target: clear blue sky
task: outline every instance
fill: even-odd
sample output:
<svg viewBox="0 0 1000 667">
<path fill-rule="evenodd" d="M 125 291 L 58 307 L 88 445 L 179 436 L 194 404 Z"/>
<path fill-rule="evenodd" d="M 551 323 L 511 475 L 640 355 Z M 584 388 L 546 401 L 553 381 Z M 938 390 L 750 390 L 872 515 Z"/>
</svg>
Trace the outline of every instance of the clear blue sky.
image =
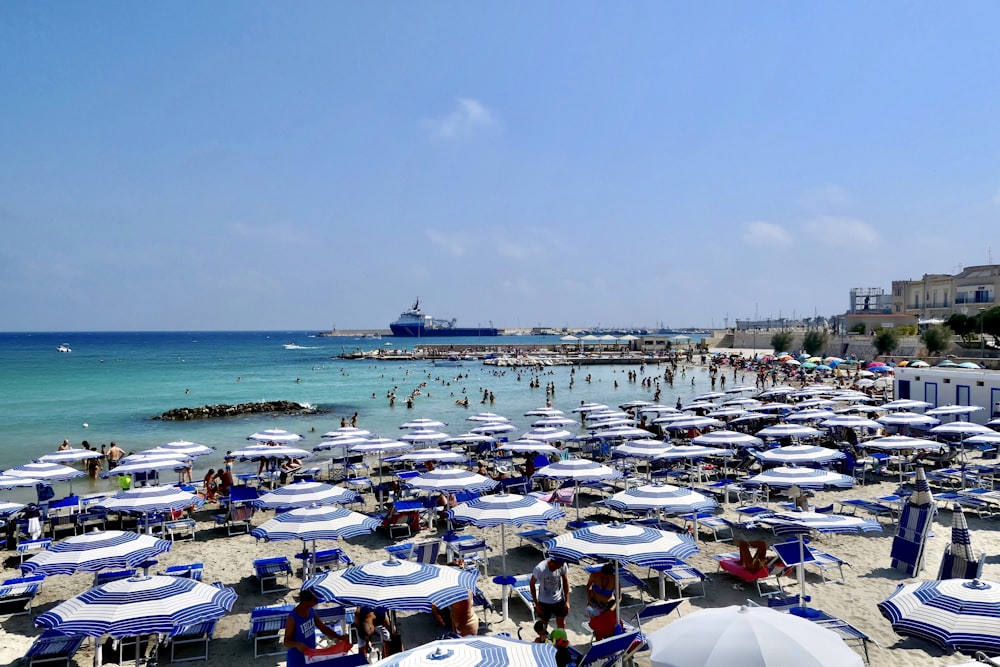
<svg viewBox="0 0 1000 667">
<path fill-rule="evenodd" d="M 724 318 L 843 312 L 850 287 L 890 286 L 890 282 L 1000 258 L 1000 4 L 993 2 L 210 2 L 8 2 L 0 6 L 0 330 L 308 329 L 384 327 L 418 295 L 433 315 L 498 326 L 721 326 Z"/>
</svg>

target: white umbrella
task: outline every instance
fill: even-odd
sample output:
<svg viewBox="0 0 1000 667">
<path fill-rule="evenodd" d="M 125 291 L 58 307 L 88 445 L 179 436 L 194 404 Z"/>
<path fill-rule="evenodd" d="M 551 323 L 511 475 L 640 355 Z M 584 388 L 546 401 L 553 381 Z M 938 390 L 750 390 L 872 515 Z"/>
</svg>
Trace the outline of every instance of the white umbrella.
<svg viewBox="0 0 1000 667">
<path fill-rule="evenodd" d="M 229 456 L 238 459 L 254 461 L 254 460 L 269 459 L 294 458 L 298 459 L 310 457 L 311 452 L 295 447 L 280 444 L 278 445 L 257 445 L 237 450 L 230 453 Z"/>
<path fill-rule="evenodd" d="M 754 434 L 758 437 L 765 437 L 778 438 L 782 437 L 801 438 L 817 437 L 823 434 L 821 430 L 795 424 L 777 424 L 760 430 Z"/>
<path fill-rule="evenodd" d="M 826 470 L 796 467 L 790 466 L 783 466 L 770 469 L 744 480 L 744 484 L 751 485 L 765 485 L 771 488 L 786 489 L 794 485 L 801 488 L 818 489 L 825 487 L 844 488 L 853 488 L 855 478 Z"/>
<path fill-rule="evenodd" d="M 734 431 L 722 430 L 714 430 L 696 437 L 691 440 L 691 444 L 696 445 L 716 447 L 757 447 L 762 445 L 763 441 L 759 438 L 746 434 Z"/>
<path fill-rule="evenodd" d="M 0 489 L 10 489 L 12 488 L 33 486 L 44 483 L 41 480 L 5 474 L 0 474 Z"/>
<path fill-rule="evenodd" d="M 497 448 L 507 452 L 518 453 L 547 453 L 549 454 L 561 451 L 554 446 L 538 440 L 517 440 L 515 441 L 498 443 Z"/>
<path fill-rule="evenodd" d="M 970 405 L 946 405 L 926 410 L 924 414 L 932 416 L 954 415 L 969 414 L 984 409 L 980 406 Z"/>
<path fill-rule="evenodd" d="M 590 482 L 620 479 L 623 475 L 618 471 L 608 466 L 586 459 L 568 459 L 552 463 L 536 471 L 535 475 L 540 477 L 569 480 L 573 480 L 577 488 L 581 482 Z M 575 491 L 574 496 L 576 507 L 576 524 L 580 523 L 580 516 L 579 493 Z"/>
<path fill-rule="evenodd" d="M 499 484 L 496 480 L 459 468 L 437 468 L 414 478 L 407 480 L 406 484 L 412 488 L 427 491 L 436 491 L 444 493 L 460 493 L 466 491 L 473 491 L 484 492 L 494 488 Z"/>
<path fill-rule="evenodd" d="M 325 439 L 343 437 L 368 437 L 373 435 L 370 431 L 356 427 L 343 426 L 327 432 L 320 436 Z"/>
<path fill-rule="evenodd" d="M 36 462 L 49 463 L 70 463 L 92 458 L 99 458 L 102 456 L 100 452 L 96 450 L 80 448 L 72 448 L 63 450 L 44 455 L 38 458 Z"/>
<path fill-rule="evenodd" d="M 547 442 L 569 439 L 573 434 L 569 431 L 552 427 L 543 427 L 530 430 L 523 434 L 523 439 Z"/>
<path fill-rule="evenodd" d="M 285 444 L 299 441 L 304 439 L 304 436 L 292 433 L 279 429 L 270 429 L 256 432 L 247 437 L 248 440 L 252 440 L 260 442 L 275 442 L 281 444 Z"/>
<path fill-rule="evenodd" d="M 276 489 L 258 498 L 253 504 L 258 507 L 269 509 L 294 508 L 357 502 L 359 496 L 355 491 L 337 486 L 320 482 L 299 481 Z"/>
<path fill-rule="evenodd" d="M 436 443 L 447 439 L 451 436 L 445 433 L 428 429 L 422 429 L 414 428 L 399 437 L 399 441 L 407 442 L 415 445 L 419 444 Z"/>
<path fill-rule="evenodd" d="M 212 447 L 188 441 L 172 441 L 159 446 L 155 451 L 179 452 L 188 456 L 195 457 L 210 454 L 215 451 Z"/>
<path fill-rule="evenodd" d="M 876 418 L 875 421 L 884 425 L 891 426 L 933 426 L 937 425 L 941 422 L 933 417 L 917 413 L 907 412 L 894 412 Z"/>
<path fill-rule="evenodd" d="M 478 426 L 470 429 L 470 433 L 484 435 L 489 435 L 507 433 L 513 432 L 519 430 L 518 427 L 508 422 L 501 422 L 485 422 Z"/>
<path fill-rule="evenodd" d="M 467 421 L 484 422 L 505 422 L 510 421 L 508 418 L 498 414 L 490 412 L 481 412 L 465 418 Z"/>
<path fill-rule="evenodd" d="M 429 430 L 447 427 L 447 424 L 441 421 L 428 418 L 418 418 L 406 422 L 399 426 L 400 429 L 424 429 Z"/>
<path fill-rule="evenodd" d="M 458 452 L 433 447 L 407 452 L 396 456 L 394 460 L 417 462 L 425 462 L 429 461 L 440 462 L 457 462 L 465 460 L 466 456 Z"/>
<path fill-rule="evenodd" d="M 807 445 L 793 445 L 757 452 L 753 455 L 764 464 L 786 464 L 790 465 L 815 464 L 825 464 L 845 458 L 845 454 L 840 451 L 819 446 Z"/>
<path fill-rule="evenodd" d="M 837 667 L 863 667 L 862 658 L 846 645 L 836 633 L 820 625 L 798 617 L 763 607 L 732 606 L 701 610 L 677 620 L 649 635 L 651 667 Z"/>
<path fill-rule="evenodd" d="M 489 667 L 556 667 L 555 655 L 556 651 L 554 645 L 520 641 L 504 636 L 472 636 L 463 638 L 434 641 L 386 658 L 375 663 L 375 667 L 468 667 L 472 666 Z"/>
</svg>

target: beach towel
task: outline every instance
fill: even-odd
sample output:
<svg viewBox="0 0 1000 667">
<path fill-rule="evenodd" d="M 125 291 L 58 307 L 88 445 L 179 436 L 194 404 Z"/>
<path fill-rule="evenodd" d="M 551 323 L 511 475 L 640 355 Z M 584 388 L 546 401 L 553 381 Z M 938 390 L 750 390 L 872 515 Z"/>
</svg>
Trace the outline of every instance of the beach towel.
<svg viewBox="0 0 1000 667">
<path fill-rule="evenodd" d="M 31 540 L 35 540 L 40 539 L 42 532 L 41 523 L 39 517 L 32 517 L 28 519 L 27 526 L 27 531 Z"/>
</svg>

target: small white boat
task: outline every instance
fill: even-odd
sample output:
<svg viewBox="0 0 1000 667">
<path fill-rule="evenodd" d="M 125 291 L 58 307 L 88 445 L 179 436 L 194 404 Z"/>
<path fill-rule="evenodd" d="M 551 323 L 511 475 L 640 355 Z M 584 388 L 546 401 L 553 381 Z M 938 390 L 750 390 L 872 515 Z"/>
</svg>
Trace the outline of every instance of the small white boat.
<svg viewBox="0 0 1000 667">
<path fill-rule="evenodd" d="M 306 349 L 305 347 L 301 346 L 296 343 L 292 342 L 294 343 L 288 343 L 283 345 L 284 349 L 291 350 Z"/>
<path fill-rule="evenodd" d="M 72 352 L 72 349 L 68 347 L 68 345 L 64 343 L 57 347 L 57 352 L 64 353 L 68 353 Z"/>
</svg>

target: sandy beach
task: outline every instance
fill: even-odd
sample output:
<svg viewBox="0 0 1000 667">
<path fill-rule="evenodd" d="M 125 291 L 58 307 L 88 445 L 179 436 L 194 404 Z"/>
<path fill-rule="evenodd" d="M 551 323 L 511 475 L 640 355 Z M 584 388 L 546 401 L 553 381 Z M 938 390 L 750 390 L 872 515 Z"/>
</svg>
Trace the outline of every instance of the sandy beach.
<svg viewBox="0 0 1000 667">
<path fill-rule="evenodd" d="M 965 659 L 959 655 L 946 656 L 925 642 L 898 638 L 874 606 L 903 582 L 911 581 L 889 567 L 889 552 L 893 531 L 890 526 L 880 534 L 821 536 L 815 542 L 853 565 L 845 569 L 846 583 L 822 584 L 819 575 L 807 574 L 807 593 L 813 597 L 813 605 L 847 620 L 871 635 L 881 646 L 871 646 L 871 665 L 879 667 L 910 667 L 933 664 L 957 664 Z M 221 620 L 211 647 L 209 665 L 224 665 L 245 662 L 263 666 L 283 664 L 283 656 L 253 658 L 252 643 L 247 637 L 249 612 L 256 606 L 292 601 L 300 579 L 292 578 L 293 591 L 262 596 L 252 575 L 251 561 L 257 557 L 285 555 L 293 561 L 301 542 L 258 542 L 248 535 L 230 537 L 216 530 L 210 516 L 215 509 L 211 505 L 196 514 L 199 521 L 196 541 L 177 542 L 169 553 L 160 556 L 157 570 L 176 563 L 203 562 L 205 582 L 219 581 L 234 587 L 239 596 L 232 613 Z M 710 575 L 706 597 L 685 602 L 681 608 L 683 615 L 702 608 L 745 603 L 748 598 L 763 603 L 751 586 L 734 587 L 736 579 L 725 573 L 718 573 L 710 554 L 734 550 L 729 542 L 699 541 L 701 552 L 688 561 Z M 3 622 L 4 633 L 0 639 L 0 663 L 8 664 L 20 657 L 39 631 L 27 616 L 18 616 Z M 49 577 L 36 601 L 36 614 L 85 590 L 92 584 L 92 574 Z M 567 625 L 573 645 L 585 647 L 590 637 L 584 630 L 586 574 L 580 566 L 571 565 L 572 609 Z M 926 568 L 920 579 L 934 579 L 943 550 L 950 538 L 951 510 L 939 513 L 927 550 Z M 409 648 L 433 639 L 442 631 L 429 614 L 407 614 L 400 616 L 405 645 Z M 504 631 L 531 637 L 531 623 L 527 608 L 516 597 L 510 600 L 511 621 L 503 624 L 499 613 L 489 615 L 489 632 Z M 378 534 L 337 544 L 358 564 L 385 556 L 382 548 L 392 542 Z M 484 536 L 492 547 L 489 576 L 480 578 L 480 586 L 499 610 L 500 588 L 490 580 L 500 572 L 499 532 L 466 528 L 468 532 Z M 889 493 L 897 487 L 892 480 L 843 491 L 817 493 L 814 502 L 821 505 L 850 497 L 875 497 Z M 969 515 L 974 547 L 987 554 L 997 553 L 1000 542 L 991 522 Z M 508 565 L 512 573 L 528 573 L 542 557 L 535 548 L 528 545 L 508 548 Z M 609 515 L 585 507 L 598 496 L 583 497 L 583 517 L 608 521 Z M 75 663 L 82 667 L 92 664 L 92 651 L 87 643 L 76 655 Z M 996 556 L 987 557 L 983 578 L 994 579 L 999 575 Z M 17 576 L 16 558 L 8 551 L 2 577 Z M 737 536 L 764 538 L 771 544 L 776 538 L 761 531 L 737 531 Z M 653 630 L 677 618 L 673 616 L 651 623 L 646 629 Z M 565 531 L 565 518 L 549 525 L 556 534 Z M 269 512 L 258 512 L 253 523 L 257 526 L 273 514 Z M 786 580 L 786 591 L 793 594 L 798 590 L 793 577 Z M 638 604 L 640 599 L 626 591 L 625 605 Z M 726 505 L 725 516 L 736 519 L 735 505 Z M 648 581 L 651 594 L 659 592 L 655 576 Z M 436 534 L 425 531 L 418 538 L 434 538 Z M 637 607 L 624 610 L 625 617 L 638 611 Z M 640 652 L 637 664 L 649 664 Z M 672 585 L 667 585 L 668 598 L 675 594 Z M 366 509 L 373 510 L 370 498 Z"/>
</svg>

